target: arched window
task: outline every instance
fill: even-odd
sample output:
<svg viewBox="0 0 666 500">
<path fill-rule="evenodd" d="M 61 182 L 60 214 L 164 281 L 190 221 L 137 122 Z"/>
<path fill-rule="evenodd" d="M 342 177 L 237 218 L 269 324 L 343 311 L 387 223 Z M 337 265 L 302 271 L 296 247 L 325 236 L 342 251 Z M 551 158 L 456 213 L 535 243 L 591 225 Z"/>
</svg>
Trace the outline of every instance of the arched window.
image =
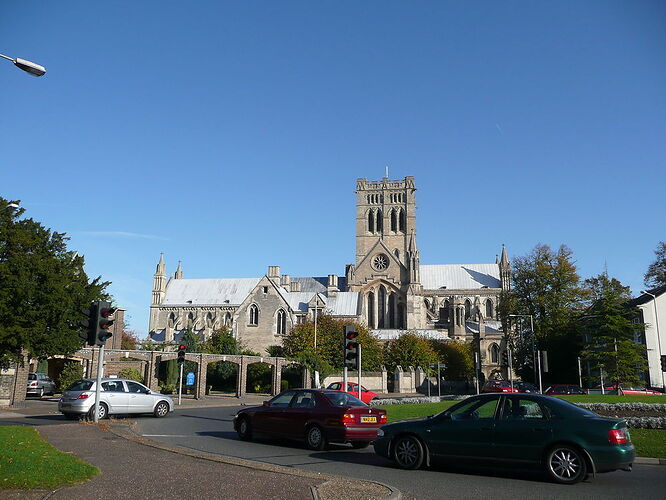
<svg viewBox="0 0 666 500">
<path fill-rule="evenodd" d="M 174 328 L 175 324 L 175 320 L 176 318 L 175 313 L 171 312 L 169 316 L 167 326 L 168 324 L 168 328 Z"/>
<path fill-rule="evenodd" d="M 374 300 L 374 293 L 370 291 L 367 295 L 367 312 L 368 328 L 375 328 Z"/>
<path fill-rule="evenodd" d="M 399 261 L 400 258 L 400 253 L 399 249 L 395 248 L 393 254 L 394 252 L 394 254 Z"/>
<path fill-rule="evenodd" d="M 449 321 L 449 301 L 445 300 L 441 307 L 439 309 L 439 321 L 445 323 Z"/>
<path fill-rule="evenodd" d="M 403 209 L 401 207 L 399 217 L 399 230 L 404 233 L 405 231 L 406 224 L 405 221 L 405 214 Z"/>
<path fill-rule="evenodd" d="M 500 349 L 498 345 L 494 343 L 490 346 L 490 355 L 491 363 L 496 364 L 500 363 L 499 362 Z"/>
<path fill-rule="evenodd" d="M 376 223 L 376 230 L 379 234 L 380 233 L 382 232 L 383 222 L 382 210 L 378 208 L 377 212 Z"/>
<path fill-rule="evenodd" d="M 393 232 L 397 232 L 397 222 L 396 211 L 393 209 L 391 209 L 390 216 L 390 230 Z"/>
<path fill-rule="evenodd" d="M 471 301 L 468 299 L 466 299 L 464 305 L 465 312 L 464 316 L 465 320 L 466 320 L 470 319 L 471 315 Z"/>
<path fill-rule="evenodd" d="M 284 310 L 281 309 L 277 311 L 276 332 L 279 335 L 285 335 L 286 333 L 286 314 Z"/>
<path fill-rule="evenodd" d="M 259 317 L 259 312 L 258 307 L 254 304 L 252 304 L 249 309 L 249 325 L 253 326 L 257 326 L 258 325 Z"/>
<path fill-rule="evenodd" d="M 386 317 L 386 290 L 384 286 L 380 286 L 378 294 L 378 328 L 386 328 L 387 324 Z"/>
<path fill-rule="evenodd" d="M 375 228 L 374 219 L 374 214 L 372 210 L 371 209 L 368 213 L 368 230 L 370 233 L 374 233 Z"/>
<path fill-rule="evenodd" d="M 225 326 L 230 327 L 232 326 L 232 322 L 233 322 L 231 313 L 229 312 L 228 311 L 225 315 L 224 324 Z"/>
<path fill-rule="evenodd" d="M 401 302 L 399 302 L 397 308 L 397 315 L 398 317 L 397 322 L 398 320 L 397 328 L 403 329 L 405 328 L 404 319 L 404 304 Z"/>
<path fill-rule="evenodd" d="M 491 299 L 488 299 L 485 304 L 485 314 L 486 318 L 493 318 L 494 314 L 493 313 L 493 303 Z"/>
<path fill-rule="evenodd" d="M 191 329 L 193 326 L 194 321 L 194 317 L 193 313 L 190 312 L 187 316 L 187 319 L 186 328 Z"/>
<path fill-rule="evenodd" d="M 212 328 L 213 326 L 213 314 L 209 312 L 206 317 L 206 324 L 207 328 Z"/>
</svg>

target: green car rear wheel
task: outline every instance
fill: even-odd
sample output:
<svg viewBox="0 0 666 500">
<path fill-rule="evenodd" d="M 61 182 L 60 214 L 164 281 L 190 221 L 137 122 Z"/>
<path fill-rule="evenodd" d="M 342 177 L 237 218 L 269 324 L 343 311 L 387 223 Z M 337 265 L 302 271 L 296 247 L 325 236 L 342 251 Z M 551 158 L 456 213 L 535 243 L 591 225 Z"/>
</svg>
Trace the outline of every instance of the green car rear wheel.
<svg viewBox="0 0 666 500">
<path fill-rule="evenodd" d="M 562 484 L 573 484 L 583 480 L 587 475 L 587 465 L 583 453 L 571 446 L 555 446 L 548 454 L 546 462 L 546 470 L 550 477 L 555 481 Z"/>
</svg>

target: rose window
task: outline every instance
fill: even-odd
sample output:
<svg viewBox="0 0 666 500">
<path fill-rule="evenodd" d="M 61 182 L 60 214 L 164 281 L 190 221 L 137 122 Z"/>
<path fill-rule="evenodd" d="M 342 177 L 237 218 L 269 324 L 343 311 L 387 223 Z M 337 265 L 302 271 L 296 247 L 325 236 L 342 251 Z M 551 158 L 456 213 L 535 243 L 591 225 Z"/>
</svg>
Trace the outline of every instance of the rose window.
<svg viewBox="0 0 666 500">
<path fill-rule="evenodd" d="M 389 265 L 389 261 L 387 256 L 383 254 L 379 254 L 374 257 L 372 261 L 372 265 L 374 269 L 379 271 L 387 269 Z"/>
</svg>

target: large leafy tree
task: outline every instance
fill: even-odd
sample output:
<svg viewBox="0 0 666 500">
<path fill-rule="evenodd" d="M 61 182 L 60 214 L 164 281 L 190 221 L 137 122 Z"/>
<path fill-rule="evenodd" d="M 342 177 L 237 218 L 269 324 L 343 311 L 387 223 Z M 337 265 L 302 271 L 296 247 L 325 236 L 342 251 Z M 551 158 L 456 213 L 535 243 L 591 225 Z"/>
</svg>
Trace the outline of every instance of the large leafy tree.
<svg viewBox="0 0 666 500">
<path fill-rule="evenodd" d="M 329 372 L 333 369 L 343 369 L 343 353 L 344 325 L 354 325 L 359 335 L 357 339 L 362 346 L 362 370 L 377 370 L 383 365 L 383 355 L 380 343 L 367 329 L 364 325 L 348 320 L 334 318 L 328 315 L 322 315 L 317 318 L 317 349 L 314 348 L 314 322 L 308 322 L 297 325 L 287 334 L 283 338 L 284 355 L 298 361 L 312 369 L 316 369 L 323 373 Z"/>
<path fill-rule="evenodd" d="M 410 366 L 423 368 L 426 372 L 431 372 L 432 366 L 440 361 L 440 357 L 429 340 L 412 332 L 407 332 L 397 338 L 386 343 L 384 349 L 384 355 L 387 367 L 393 370 L 396 366 L 400 365 L 405 369 Z"/>
<path fill-rule="evenodd" d="M 655 287 L 666 285 L 666 242 L 662 241 L 658 245 L 655 251 L 655 259 L 649 266 L 647 271 L 644 276 L 644 282 L 646 286 Z"/>
<path fill-rule="evenodd" d="M 7 200 L 0 198 L 0 364 L 4 365 L 20 359 L 23 349 L 31 356 L 42 359 L 55 354 L 67 355 L 82 347 L 82 340 L 77 333 L 81 329 L 82 309 L 88 307 L 92 300 L 109 299 L 104 291 L 109 282 L 102 282 L 100 278 L 89 279 L 84 269 L 84 258 L 66 247 L 68 239 L 65 234 L 52 231 L 33 219 L 21 218 L 25 209 L 12 207 Z"/>
<path fill-rule="evenodd" d="M 584 281 L 590 291 L 591 304 L 580 319 L 581 329 L 586 342 L 586 348 L 581 353 L 582 358 L 591 362 L 592 368 L 602 368 L 613 383 L 639 383 L 638 373 L 646 369 L 645 346 L 636 342 L 636 337 L 644 328 L 644 324 L 634 322 L 634 318 L 638 317 L 638 309 L 626 306 L 632 294 L 630 288 L 622 285 L 618 280 L 604 273 Z"/>
<path fill-rule="evenodd" d="M 437 355 L 439 360 L 447 366 L 441 374 L 447 379 L 467 378 L 473 376 L 474 372 L 474 367 L 473 344 L 468 342 L 453 340 L 447 341 L 431 341 L 432 346 Z"/>
<path fill-rule="evenodd" d="M 500 314 L 505 324 L 509 324 L 509 319 L 514 319 L 513 325 L 519 324 L 515 332 L 521 334 L 518 338 L 510 339 L 515 348 L 514 367 L 519 374 L 527 380 L 534 380 L 534 375 L 531 343 L 533 338 L 537 349 L 548 351 L 549 373 L 546 377 L 563 381 L 576 381 L 577 368 L 576 357 L 580 349 L 576 328 L 572 321 L 585 302 L 587 291 L 582 285 L 573 258 L 573 252 L 563 244 L 556 252 L 548 246 L 540 244 L 535 247 L 528 256 L 514 258 L 512 278 L 512 293 L 500 300 Z M 533 316 L 534 332 L 530 331 L 529 320 L 509 318 L 509 314 Z"/>
</svg>

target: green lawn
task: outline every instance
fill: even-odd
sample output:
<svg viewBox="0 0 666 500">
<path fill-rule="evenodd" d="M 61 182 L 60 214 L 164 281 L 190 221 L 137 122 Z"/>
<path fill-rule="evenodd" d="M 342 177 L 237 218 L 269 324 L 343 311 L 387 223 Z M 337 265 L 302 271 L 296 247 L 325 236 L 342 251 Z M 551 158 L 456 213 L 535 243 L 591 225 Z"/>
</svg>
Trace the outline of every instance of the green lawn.
<svg viewBox="0 0 666 500">
<path fill-rule="evenodd" d="M 648 429 L 630 429 L 631 438 L 636 448 L 636 455 L 642 457 L 666 458 L 666 430 Z M 388 421 L 393 422 L 404 419 L 422 417 L 439 413 L 459 401 L 444 401 L 439 403 L 413 404 L 393 405 L 379 406 L 387 411 Z M 564 398 L 571 401 L 575 397 L 577 402 L 617 402 L 612 400 L 604 399 L 600 401 L 594 400 L 581 400 L 576 398 L 622 398 L 622 402 L 629 402 L 626 398 L 647 398 L 654 397 L 658 398 L 663 396 L 568 396 Z M 642 399 L 641 402 L 650 402 Z"/>
<path fill-rule="evenodd" d="M 0 426 L 0 489 L 53 489 L 63 485 L 80 483 L 99 473 L 99 469 L 69 454 L 60 451 L 45 441 L 34 428 L 21 426 Z"/>
</svg>

